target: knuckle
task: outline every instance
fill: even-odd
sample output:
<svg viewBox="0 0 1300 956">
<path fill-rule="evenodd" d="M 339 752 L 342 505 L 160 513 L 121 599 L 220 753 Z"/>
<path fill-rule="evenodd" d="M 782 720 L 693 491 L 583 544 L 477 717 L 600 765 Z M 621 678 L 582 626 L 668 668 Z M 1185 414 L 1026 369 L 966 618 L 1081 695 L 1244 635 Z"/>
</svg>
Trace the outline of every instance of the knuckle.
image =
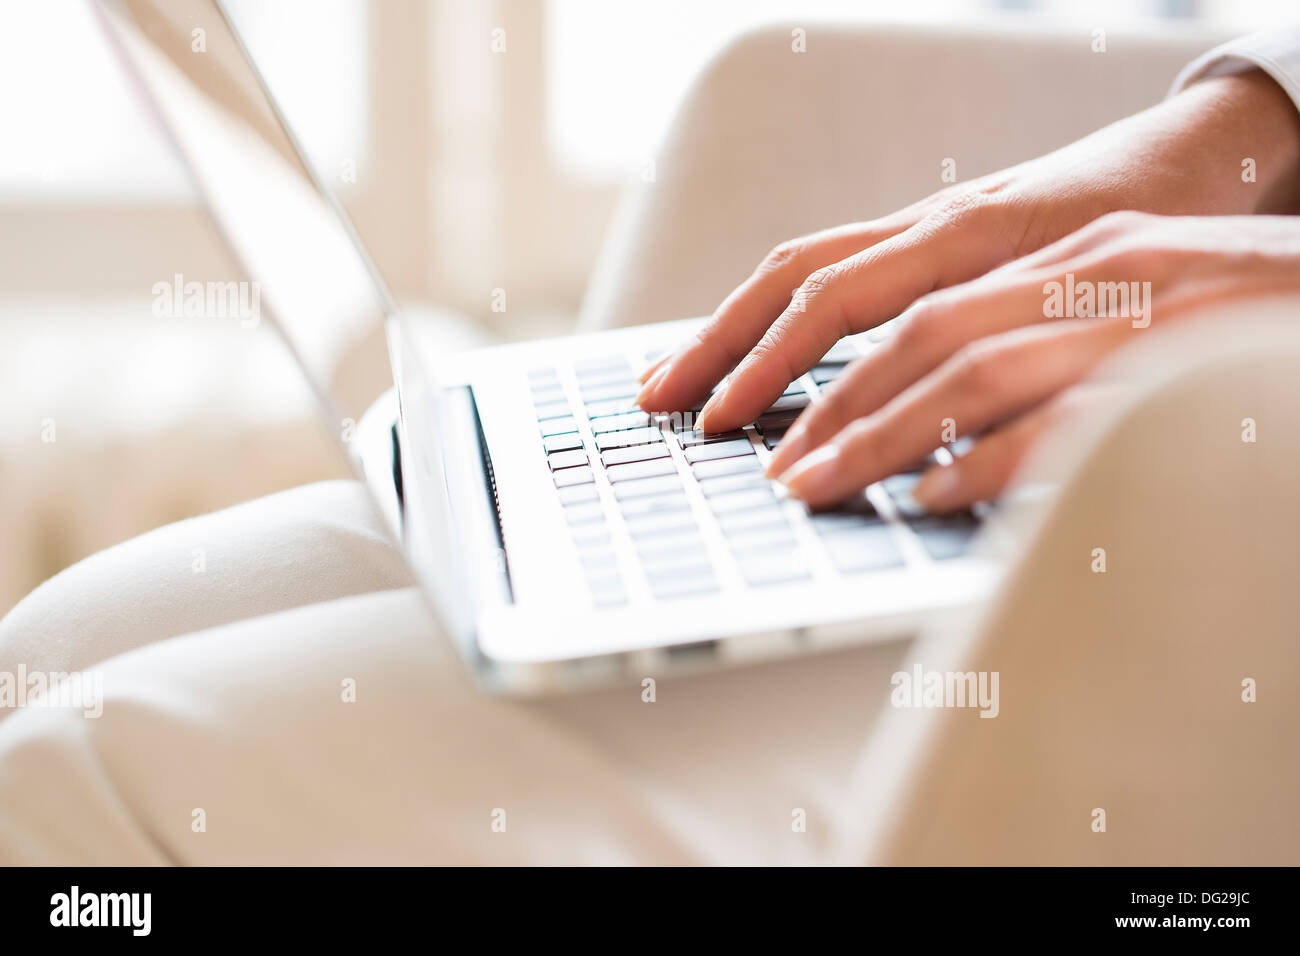
<svg viewBox="0 0 1300 956">
<path fill-rule="evenodd" d="M 808 276 L 800 286 L 797 294 L 802 294 L 808 297 L 813 297 L 829 289 L 837 281 L 839 270 L 834 266 L 826 266 L 816 270 Z"/>
<path fill-rule="evenodd" d="M 789 305 L 774 327 L 782 330 L 787 329 L 790 323 L 797 321 L 815 308 L 824 308 L 833 304 L 832 292 L 838 280 L 839 270 L 835 265 L 818 269 L 811 274 L 793 291 Z"/>
<path fill-rule="evenodd" d="M 984 394 L 998 391 L 1004 383 L 1004 364 L 1001 349 L 982 343 L 974 343 L 963 348 L 955 357 L 952 375 L 955 383 L 962 392 L 972 394 Z"/>
<path fill-rule="evenodd" d="M 782 354 L 779 342 L 779 333 L 769 329 L 752 348 L 748 357 L 748 362 L 765 362 Z"/>
<path fill-rule="evenodd" d="M 859 418 L 846 425 L 835 437 L 834 442 L 842 449 L 864 457 L 869 460 L 876 457 L 875 450 L 879 443 L 879 432 L 868 419 Z"/>
<path fill-rule="evenodd" d="M 1118 210 L 1106 213 L 1091 222 L 1080 231 L 1084 236 L 1095 242 L 1113 241 L 1121 237 L 1135 233 L 1145 228 L 1155 216 L 1134 210 Z"/>
<path fill-rule="evenodd" d="M 1146 266 L 1152 261 L 1152 255 L 1149 250 L 1127 243 L 1119 243 L 1107 250 L 1104 261 L 1104 271 L 1109 275 L 1123 275 L 1146 270 Z"/>
<path fill-rule="evenodd" d="M 978 228 L 990 220 L 990 216 L 1000 205 L 999 201 L 980 192 L 965 190 L 944 200 L 930 218 L 942 227 L 963 229 Z"/>
<path fill-rule="evenodd" d="M 760 271 L 767 272 L 775 272 L 798 260 L 806 247 L 806 242 L 802 239 L 795 239 L 782 242 L 769 251 L 762 260 L 760 266 Z"/>
<path fill-rule="evenodd" d="M 683 351 L 700 348 L 709 349 L 724 345 L 727 339 L 728 324 L 723 316 L 716 315 L 705 326 L 698 330 L 690 340 L 688 346 Z"/>
<path fill-rule="evenodd" d="M 929 294 L 916 301 L 909 310 L 909 314 L 900 326 L 895 337 L 899 348 L 907 352 L 928 352 L 937 345 L 943 331 L 945 311 L 942 306 L 942 298 L 934 294 Z"/>
<path fill-rule="evenodd" d="M 1101 226 L 1114 230 L 1121 230 L 1143 226 L 1153 218 L 1150 214 L 1136 210 L 1115 210 L 1105 214 L 1095 221 Z"/>
</svg>

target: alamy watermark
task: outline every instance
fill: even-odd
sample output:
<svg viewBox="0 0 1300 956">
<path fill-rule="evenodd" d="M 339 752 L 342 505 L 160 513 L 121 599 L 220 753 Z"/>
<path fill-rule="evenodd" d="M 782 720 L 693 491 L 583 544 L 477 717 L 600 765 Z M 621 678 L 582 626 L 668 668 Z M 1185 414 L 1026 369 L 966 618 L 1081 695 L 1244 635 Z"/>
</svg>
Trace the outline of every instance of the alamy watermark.
<svg viewBox="0 0 1300 956">
<path fill-rule="evenodd" d="M 1045 318 L 1130 318 L 1134 328 L 1146 328 L 1151 322 L 1151 282 L 1094 282 L 1087 280 L 1076 281 L 1074 273 L 1066 273 L 1063 282 L 1052 280 L 1043 285 L 1044 302 L 1043 313 Z"/>
<path fill-rule="evenodd" d="M 72 885 L 68 893 L 57 893 L 50 897 L 51 910 L 49 920 L 52 927 L 117 927 L 130 929 L 134 936 L 148 936 L 151 931 L 151 892 L 139 892 L 83 892 L 78 885 Z"/>
<path fill-rule="evenodd" d="M 19 664 L 16 672 L 0 671 L 0 708 L 45 708 L 80 709 L 85 717 L 93 719 L 101 716 L 103 709 L 103 682 L 101 673 L 94 671 L 62 672 L 29 671 L 24 664 Z"/>
<path fill-rule="evenodd" d="M 925 671 L 918 663 L 911 671 L 898 671 L 892 675 L 890 683 L 894 688 L 890 696 L 891 705 L 897 708 L 979 708 L 981 718 L 995 718 L 999 712 L 999 672 L 980 671 L 954 672 Z"/>
<path fill-rule="evenodd" d="M 255 328 L 260 322 L 260 286 L 258 282 L 238 281 L 186 281 L 182 274 L 176 273 L 170 281 L 159 281 L 152 286 L 153 301 L 152 310 L 154 316 L 160 318 L 237 318 L 242 328 Z"/>
</svg>

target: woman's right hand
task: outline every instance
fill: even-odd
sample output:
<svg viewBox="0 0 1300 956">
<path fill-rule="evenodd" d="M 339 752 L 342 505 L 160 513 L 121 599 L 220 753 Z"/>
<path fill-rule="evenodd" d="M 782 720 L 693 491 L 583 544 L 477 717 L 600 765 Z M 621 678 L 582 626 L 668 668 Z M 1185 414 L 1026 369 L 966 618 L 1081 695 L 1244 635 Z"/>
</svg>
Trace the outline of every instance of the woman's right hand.
<svg viewBox="0 0 1300 956">
<path fill-rule="evenodd" d="M 1173 215 L 1211 215 L 1293 211 L 1297 208 L 1300 124 L 1294 104 L 1269 76 L 1254 72 L 1200 82 L 1174 97 L 1039 159 L 944 190 L 883 219 L 836 228 L 779 245 L 719 308 L 710 323 L 690 342 L 646 371 L 637 404 L 650 411 L 669 412 L 689 409 L 727 376 L 697 418 L 697 428 L 721 432 L 752 421 L 845 335 L 863 331 L 897 316 L 926 293 L 966 281 L 1045 246 L 1112 210 L 1135 210 Z M 1255 181 L 1243 181 L 1243 159 L 1254 160 Z"/>
</svg>

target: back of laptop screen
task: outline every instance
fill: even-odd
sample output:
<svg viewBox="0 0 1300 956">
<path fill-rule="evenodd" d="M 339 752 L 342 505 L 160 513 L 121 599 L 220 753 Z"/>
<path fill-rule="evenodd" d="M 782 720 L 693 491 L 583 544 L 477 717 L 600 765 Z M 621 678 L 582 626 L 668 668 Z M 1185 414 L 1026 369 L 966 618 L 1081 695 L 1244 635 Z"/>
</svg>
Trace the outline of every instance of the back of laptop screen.
<svg viewBox="0 0 1300 956">
<path fill-rule="evenodd" d="M 342 442 L 374 398 L 393 383 L 383 329 L 390 306 L 387 291 L 352 235 L 348 223 L 303 162 L 239 40 L 214 0 L 105 0 L 101 5 L 114 37 L 131 61 L 236 258 L 229 276 L 170 276 L 155 285 L 155 300 L 168 298 L 181 314 L 220 314 L 252 327 L 264 320 L 274 321 L 302 365 Z"/>
</svg>

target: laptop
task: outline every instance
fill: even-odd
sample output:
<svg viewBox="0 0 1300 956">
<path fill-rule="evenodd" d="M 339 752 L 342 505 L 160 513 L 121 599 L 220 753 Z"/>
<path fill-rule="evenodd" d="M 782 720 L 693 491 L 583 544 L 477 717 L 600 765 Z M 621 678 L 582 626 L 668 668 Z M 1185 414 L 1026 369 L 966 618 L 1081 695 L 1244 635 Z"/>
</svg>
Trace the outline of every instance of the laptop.
<svg viewBox="0 0 1300 956">
<path fill-rule="evenodd" d="M 328 426 L 360 479 L 392 500 L 392 532 L 434 613 L 482 687 L 507 694 L 534 694 L 813 652 L 846 644 L 899 639 L 938 617 L 963 610 L 988 595 L 1000 568 L 971 544 L 986 514 L 979 510 L 941 518 L 922 513 L 909 494 L 923 466 L 950 461 L 953 449 L 941 447 L 915 468 L 880 482 L 833 512 L 811 513 L 763 477 L 764 466 L 790 424 L 855 357 L 876 345 L 878 333 L 844 339 L 749 427 L 716 436 L 692 428 L 692 409 L 654 416 L 634 406 L 639 370 L 696 331 L 700 318 L 450 354 L 432 325 L 398 307 L 326 181 L 312 167 L 220 0 L 96 0 L 96 8 L 132 80 L 190 172 L 227 246 L 230 268 L 217 277 L 176 277 L 177 295 L 191 288 L 212 307 L 211 287 L 251 283 L 260 321 L 269 323 L 296 356 Z M 384 467 L 363 460 L 353 437 L 359 422 L 373 421 L 383 395 L 397 396 Z"/>
</svg>

